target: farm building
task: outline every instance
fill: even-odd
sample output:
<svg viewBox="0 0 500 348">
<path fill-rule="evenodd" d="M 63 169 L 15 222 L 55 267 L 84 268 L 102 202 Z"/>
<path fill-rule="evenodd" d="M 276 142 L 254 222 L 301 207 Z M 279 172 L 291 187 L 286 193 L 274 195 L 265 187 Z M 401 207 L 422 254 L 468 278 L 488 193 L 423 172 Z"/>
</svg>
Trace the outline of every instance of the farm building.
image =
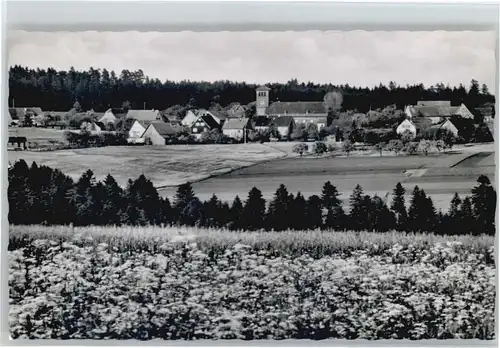
<svg viewBox="0 0 500 348">
<path fill-rule="evenodd" d="M 270 120 L 270 118 L 266 116 L 257 116 L 255 120 L 253 125 L 253 129 L 259 132 L 264 132 L 269 130 Z"/>
<path fill-rule="evenodd" d="M 205 109 L 191 109 L 193 110 L 188 110 L 188 111 L 182 121 L 182 125 L 188 127 L 192 127 L 194 123 L 198 121 L 200 117 L 205 116 L 212 119 L 219 125 L 221 125 L 223 121 L 223 117 Z"/>
<path fill-rule="evenodd" d="M 425 132 L 428 137 L 434 138 L 437 134 L 439 130 L 447 130 L 451 132 L 455 137 L 458 136 L 458 130 L 454 124 L 449 120 L 447 120 L 439 124 L 433 125 L 426 130 Z"/>
<path fill-rule="evenodd" d="M 128 119 L 133 119 L 139 121 L 145 121 L 149 122 L 162 121 L 161 113 L 157 110 L 129 110 L 126 117 Z"/>
<path fill-rule="evenodd" d="M 134 143 L 143 141 L 144 139 L 141 140 L 141 138 L 144 133 L 146 129 L 152 122 L 148 121 L 143 121 L 135 120 L 130 128 L 128 132 L 128 137 L 127 141 L 130 143 Z"/>
<path fill-rule="evenodd" d="M 225 122 L 222 128 L 222 133 L 232 139 L 239 140 L 243 140 L 246 130 L 251 128 L 250 119 L 242 117 L 243 118 L 228 118 Z"/>
<path fill-rule="evenodd" d="M 190 128 L 191 128 L 191 133 L 196 139 L 200 138 L 202 133 L 205 132 L 210 131 L 214 129 L 220 129 L 220 125 L 212 115 L 213 114 L 207 113 L 197 117 L 197 118 Z"/>
<path fill-rule="evenodd" d="M 106 125 L 111 124 L 116 124 L 117 120 L 125 118 L 127 114 L 124 109 L 114 108 L 110 108 L 105 112 L 103 116 L 99 118 L 99 122 L 100 122 Z"/>
<path fill-rule="evenodd" d="M 287 138 L 293 131 L 296 125 L 296 124 L 293 117 L 291 116 L 280 116 L 278 117 L 272 118 L 271 124 L 275 127 L 282 138 Z"/>
<path fill-rule="evenodd" d="M 228 119 L 229 118 L 241 118 L 245 116 L 246 112 L 246 108 L 240 104 L 238 103 L 232 103 L 227 110 Z"/>
<path fill-rule="evenodd" d="M 99 122 L 95 122 L 91 121 L 92 122 L 87 121 L 83 121 L 80 127 L 81 130 L 86 130 L 92 133 L 100 133 L 105 130 L 105 128 L 103 124 Z"/>
<path fill-rule="evenodd" d="M 273 118 L 285 116 L 293 117 L 295 123 L 298 124 L 302 123 L 306 124 L 313 123 L 317 124 L 319 129 L 325 127 L 327 121 L 328 109 L 324 101 L 308 101 L 304 102 L 300 101 L 294 102 L 280 102 L 280 101 L 269 103 L 269 93 L 270 89 L 264 86 L 256 88 L 256 100 L 257 116 L 267 116 Z"/>
<path fill-rule="evenodd" d="M 441 122 L 445 119 L 455 115 L 460 116 L 464 118 L 469 118 L 473 120 L 474 116 L 467 108 L 463 103 L 459 106 L 451 106 L 451 101 L 420 101 L 415 105 L 410 105 L 406 106 L 404 111 L 407 117 L 411 119 L 418 117 L 426 117 L 430 119 L 433 124 L 437 124 Z"/>
<path fill-rule="evenodd" d="M 396 133 L 400 135 L 407 131 L 408 131 L 414 135 L 416 135 L 417 131 L 417 129 L 414 123 L 408 119 L 406 119 L 397 127 L 396 132 Z"/>
<path fill-rule="evenodd" d="M 160 122 L 153 122 L 148 126 L 144 132 L 141 137 L 146 144 L 150 143 L 153 145 L 165 145 L 168 138 L 174 136 L 182 130 L 182 126 L 174 126 L 168 123 Z"/>
<path fill-rule="evenodd" d="M 15 108 L 9 108 L 10 115 L 15 115 L 15 117 L 13 116 L 13 119 L 18 119 L 20 123 L 24 122 L 25 117 L 28 116 L 34 117 L 39 116 L 43 116 L 44 114 L 41 108 L 39 107 L 19 107 Z"/>
</svg>

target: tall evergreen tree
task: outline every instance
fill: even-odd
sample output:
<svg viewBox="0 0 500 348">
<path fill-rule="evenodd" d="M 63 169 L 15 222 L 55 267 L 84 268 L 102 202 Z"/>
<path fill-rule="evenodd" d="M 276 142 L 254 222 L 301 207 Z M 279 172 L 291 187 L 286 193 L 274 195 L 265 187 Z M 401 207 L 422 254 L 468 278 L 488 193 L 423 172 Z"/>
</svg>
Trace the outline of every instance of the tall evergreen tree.
<svg viewBox="0 0 500 348">
<path fill-rule="evenodd" d="M 342 207 L 342 202 L 339 198 L 340 194 L 335 186 L 333 186 L 328 180 L 324 185 L 322 189 L 322 195 L 321 197 L 323 205 L 323 208 L 326 213 L 324 219 L 325 228 L 331 228 L 337 230 L 344 228 L 346 223 L 346 219 L 344 211 Z"/>
<path fill-rule="evenodd" d="M 230 211 L 230 229 L 237 230 L 241 229 L 242 227 L 243 204 L 241 200 L 237 194 L 231 206 Z"/>
<path fill-rule="evenodd" d="M 246 202 L 244 207 L 241 221 L 243 229 L 253 230 L 260 229 L 264 227 L 264 223 L 266 208 L 266 204 L 265 200 L 262 195 L 261 191 L 254 186 L 250 191 Z"/>
<path fill-rule="evenodd" d="M 104 195 L 106 199 L 103 205 L 102 215 L 104 221 L 108 224 L 113 225 L 117 225 L 121 223 L 121 216 L 123 212 L 123 191 L 114 178 L 109 173 L 104 180 L 103 187 Z"/>
<path fill-rule="evenodd" d="M 483 230 L 485 234 L 494 235 L 495 233 L 495 223 L 496 199 L 496 193 L 487 176 L 482 175 L 477 178 L 478 185 L 472 189 L 472 201 L 474 213 L 477 223 L 479 229 Z"/>
<path fill-rule="evenodd" d="M 396 221 L 396 228 L 401 231 L 406 230 L 406 224 L 408 219 L 408 215 L 406 207 L 405 199 L 404 194 L 405 196 L 406 191 L 399 181 L 393 191 L 393 197 L 391 205 L 391 210 L 394 212 Z"/>
<path fill-rule="evenodd" d="M 306 206 L 306 223 L 308 229 L 315 229 L 323 227 L 322 206 L 322 201 L 320 197 L 316 195 L 313 195 L 308 198 Z"/>
<path fill-rule="evenodd" d="M 277 231 L 285 230 L 285 229 L 289 228 L 290 223 L 289 219 L 289 215 L 291 208 L 291 204 L 293 200 L 291 199 L 285 185 L 281 184 L 278 188 L 275 194 L 274 199 L 270 202 L 266 218 L 267 222 L 267 226 Z"/>
<path fill-rule="evenodd" d="M 368 211 L 365 210 L 364 206 L 367 201 L 364 196 L 362 187 L 358 184 L 354 189 L 351 195 L 349 200 L 350 204 L 350 214 L 349 212 L 350 228 L 358 231 L 362 230 L 366 228 L 366 223 Z"/>
<path fill-rule="evenodd" d="M 296 230 L 304 230 L 308 228 L 306 218 L 306 214 L 307 208 L 306 201 L 303 195 L 299 191 L 293 200 L 291 197 L 291 208 L 289 214 L 289 228 Z"/>
</svg>

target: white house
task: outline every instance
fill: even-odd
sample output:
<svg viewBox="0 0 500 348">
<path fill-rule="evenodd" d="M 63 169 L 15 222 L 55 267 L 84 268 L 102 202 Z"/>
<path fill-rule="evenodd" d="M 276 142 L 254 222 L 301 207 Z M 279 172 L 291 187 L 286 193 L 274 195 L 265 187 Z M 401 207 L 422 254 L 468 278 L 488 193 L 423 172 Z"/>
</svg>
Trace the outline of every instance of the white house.
<svg viewBox="0 0 500 348">
<path fill-rule="evenodd" d="M 95 122 L 91 121 L 93 122 L 83 121 L 80 128 L 82 130 L 86 130 L 92 133 L 93 134 L 97 134 L 102 132 L 103 131 L 102 127 Z"/>
<path fill-rule="evenodd" d="M 439 124 L 431 126 L 427 131 L 427 135 L 431 136 L 435 135 L 439 130 L 441 130 L 445 129 L 449 131 L 456 137 L 458 136 L 458 130 L 454 124 L 449 120 L 447 120 Z"/>
<path fill-rule="evenodd" d="M 182 126 L 174 126 L 168 123 L 160 122 L 154 122 L 149 125 L 144 132 L 141 137 L 145 143 L 151 142 L 152 145 L 165 145 L 166 141 L 169 137 L 174 136 L 182 130 Z"/>
<path fill-rule="evenodd" d="M 398 134 L 402 134 L 407 131 L 408 131 L 414 135 L 415 136 L 417 132 L 416 126 L 415 126 L 413 122 L 408 119 L 406 119 L 397 127 L 396 132 Z"/>
<path fill-rule="evenodd" d="M 98 121 L 104 124 L 105 125 L 112 124 L 116 124 L 117 120 L 120 118 L 124 118 L 126 117 L 126 113 L 123 109 L 115 108 L 109 108 L 104 114 Z"/>
<path fill-rule="evenodd" d="M 127 141 L 130 143 L 140 143 L 144 141 L 144 138 L 141 138 L 147 128 L 151 122 L 141 121 L 135 120 L 128 132 L 128 137 Z"/>
<path fill-rule="evenodd" d="M 181 124 L 182 125 L 187 127 L 191 127 L 196 121 L 198 118 L 197 113 L 196 115 L 196 110 L 188 110 L 184 118 L 182 119 Z"/>
<path fill-rule="evenodd" d="M 242 140 L 244 137 L 245 131 L 250 128 L 250 119 L 242 117 L 243 118 L 228 118 L 225 122 L 222 128 L 223 134 L 230 138 L 237 140 Z"/>
</svg>

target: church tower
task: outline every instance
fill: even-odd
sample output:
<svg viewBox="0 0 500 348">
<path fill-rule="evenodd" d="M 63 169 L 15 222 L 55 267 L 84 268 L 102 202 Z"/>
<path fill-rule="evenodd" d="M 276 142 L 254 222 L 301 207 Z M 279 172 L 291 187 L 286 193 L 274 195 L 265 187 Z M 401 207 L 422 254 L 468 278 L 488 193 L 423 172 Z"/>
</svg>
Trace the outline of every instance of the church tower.
<svg viewBox="0 0 500 348">
<path fill-rule="evenodd" d="M 269 93 L 270 89 L 264 86 L 261 86 L 256 89 L 256 112 L 257 116 L 265 116 L 266 114 L 266 110 L 269 105 Z"/>
</svg>

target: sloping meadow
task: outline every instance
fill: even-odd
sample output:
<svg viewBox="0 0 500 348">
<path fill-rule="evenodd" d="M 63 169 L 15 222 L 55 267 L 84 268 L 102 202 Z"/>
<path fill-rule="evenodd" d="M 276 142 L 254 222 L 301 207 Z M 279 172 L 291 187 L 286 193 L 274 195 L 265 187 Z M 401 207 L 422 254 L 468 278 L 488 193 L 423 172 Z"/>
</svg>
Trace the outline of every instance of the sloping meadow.
<svg viewBox="0 0 500 348">
<path fill-rule="evenodd" d="M 299 232 L 243 232 L 167 227 L 124 228 L 11 226 L 9 247 L 10 331 L 14 338 L 95 339 L 319 339 L 333 338 L 354 339 L 387 339 L 398 338 L 421 339 L 494 339 L 495 284 L 494 237 L 440 236 L 423 234 L 309 231 Z"/>
</svg>

